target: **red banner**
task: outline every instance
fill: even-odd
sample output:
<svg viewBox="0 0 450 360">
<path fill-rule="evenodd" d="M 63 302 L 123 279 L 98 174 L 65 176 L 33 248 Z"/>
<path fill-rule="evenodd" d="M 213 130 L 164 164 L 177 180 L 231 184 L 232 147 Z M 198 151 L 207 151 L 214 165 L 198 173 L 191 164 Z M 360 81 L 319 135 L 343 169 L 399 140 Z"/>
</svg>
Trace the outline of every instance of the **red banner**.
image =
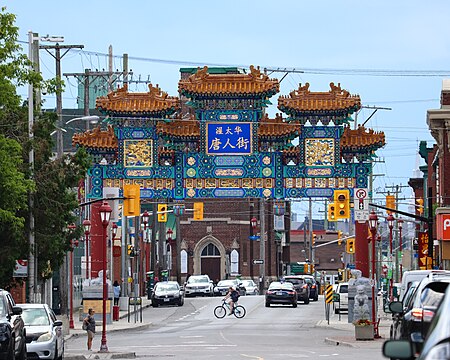
<svg viewBox="0 0 450 360">
<path fill-rule="evenodd" d="M 113 246 L 113 257 L 121 257 L 121 246 Z"/>
<path fill-rule="evenodd" d="M 428 268 L 427 264 L 428 252 L 428 244 L 429 240 L 428 236 L 428 232 L 420 232 L 418 238 L 418 252 L 419 268 L 422 269 L 426 269 Z"/>
</svg>

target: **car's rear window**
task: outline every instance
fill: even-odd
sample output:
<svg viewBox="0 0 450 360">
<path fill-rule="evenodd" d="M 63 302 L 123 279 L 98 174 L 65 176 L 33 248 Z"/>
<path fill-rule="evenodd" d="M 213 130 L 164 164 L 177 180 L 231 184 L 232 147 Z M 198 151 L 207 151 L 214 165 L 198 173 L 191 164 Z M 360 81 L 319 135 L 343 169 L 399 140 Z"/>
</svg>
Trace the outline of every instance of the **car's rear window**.
<svg viewBox="0 0 450 360">
<path fill-rule="evenodd" d="M 339 288 L 339 293 L 348 293 L 348 285 L 341 285 Z"/>
<path fill-rule="evenodd" d="M 445 282 L 436 282 L 428 285 L 422 292 L 420 297 L 423 306 L 437 308 L 441 301 L 449 284 Z"/>
<path fill-rule="evenodd" d="M 285 278 L 285 281 L 288 282 L 289 282 L 295 285 L 302 284 L 304 283 L 304 280 L 303 279 L 293 278 Z"/>
</svg>

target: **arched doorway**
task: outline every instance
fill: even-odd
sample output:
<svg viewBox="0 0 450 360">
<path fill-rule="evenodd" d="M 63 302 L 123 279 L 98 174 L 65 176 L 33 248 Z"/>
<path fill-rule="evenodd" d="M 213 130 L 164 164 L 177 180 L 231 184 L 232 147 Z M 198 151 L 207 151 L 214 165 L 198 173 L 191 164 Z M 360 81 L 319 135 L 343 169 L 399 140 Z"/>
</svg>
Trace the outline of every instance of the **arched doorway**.
<svg viewBox="0 0 450 360">
<path fill-rule="evenodd" d="M 216 238 L 209 235 L 199 241 L 194 248 L 194 274 L 205 274 L 209 275 L 210 279 L 214 281 L 223 279 L 225 276 L 225 249 L 222 243 Z"/>
</svg>

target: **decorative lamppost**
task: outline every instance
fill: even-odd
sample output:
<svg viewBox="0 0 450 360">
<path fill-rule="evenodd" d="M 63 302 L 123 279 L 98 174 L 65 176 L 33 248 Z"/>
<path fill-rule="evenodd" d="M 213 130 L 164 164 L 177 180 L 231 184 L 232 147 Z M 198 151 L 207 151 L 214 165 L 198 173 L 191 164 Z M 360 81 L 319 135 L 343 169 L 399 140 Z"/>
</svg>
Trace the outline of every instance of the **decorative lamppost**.
<svg viewBox="0 0 450 360">
<path fill-rule="evenodd" d="M 172 240 L 173 230 L 170 228 L 168 228 L 166 234 L 166 241 L 170 244 L 168 245 L 172 246 L 173 238 Z"/>
<path fill-rule="evenodd" d="M 395 219 L 392 214 L 389 214 L 387 218 L 388 225 L 389 229 L 389 233 L 390 253 L 391 269 L 393 269 L 393 231 L 394 221 Z M 389 289 L 390 299 L 391 303 L 393 300 L 393 278 L 392 273 L 391 271 L 390 285 Z"/>
<path fill-rule="evenodd" d="M 372 320 L 374 327 L 375 334 L 375 338 L 379 338 L 377 322 L 376 323 L 375 298 L 375 292 L 376 278 L 375 274 L 376 270 L 375 261 L 376 254 L 375 247 L 376 235 L 378 222 L 378 218 L 375 212 L 373 210 L 369 216 L 369 225 L 371 233 L 372 251 L 372 257 L 371 261 L 372 281 L 371 288 L 372 286 Z"/>
<path fill-rule="evenodd" d="M 399 231 L 399 249 L 401 255 L 402 253 L 402 229 L 404 221 L 401 217 L 397 220 Z M 402 281 L 402 277 L 403 269 L 402 262 L 400 262 L 400 268 L 399 279 L 400 283 Z"/>
<path fill-rule="evenodd" d="M 85 219 L 83 222 L 83 225 L 85 237 L 86 257 L 86 279 L 88 279 L 90 278 L 89 267 L 89 237 L 90 233 L 91 223 L 89 219 Z"/>
<path fill-rule="evenodd" d="M 118 227 L 116 223 L 112 223 L 112 230 L 111 228 L 112 236 L 112 240 L 114 241 L 116 237 L 117 233 L 117 231 Z"/>
<path fill-rule="evenodd" d="M 103 227 L 103 242 L 102 246 L 103 252 L 103 288 L 102 311 L 102 334 L 100 352 L 108 352 L 107 342 L 106 335 L 106 301 L 108 297 L 108 289 L 106 280 L 107 258 L 107 232 L 106 230 L 108 226 L 112 210 L 109 204 L 105 200 L 99 209 L 101 220 Z"/>
<path fill-rule="evenodd" d="M 252 217 L 250 221 L 251 225 L 251 227 L 253 231 L 252 235 L 254 235 L 254 230 L 255 230 L 257 225 L 257 221 L 256 217 Z"/>
<path fill-rule="evenodd" d="M 145 210 L 142 215 L 142 222 L 144 225 L 144 232 L 146 229 L 147 225 L 149 221 L 149 215 L 147 211 L 148 210 Z"/>
<path fill-rule="evenodd" d="M 69 320 L 69 327 L 70 329 L 74 329 L 73 310 L 73 250 L 74 242 L 71 238 L 70 265 L 69 263 L 70 271 L 70 285 L 69 283 L 70 288 L 69 293 L 70 299 Z M 68 229 L 72 231 L 76 229 L 76 225 L 74 224 L 70 224 L 69 226 L 68 224 Z M 78 246 L 78 240 L 77 240 L 75 245 Z"/>
</svg>

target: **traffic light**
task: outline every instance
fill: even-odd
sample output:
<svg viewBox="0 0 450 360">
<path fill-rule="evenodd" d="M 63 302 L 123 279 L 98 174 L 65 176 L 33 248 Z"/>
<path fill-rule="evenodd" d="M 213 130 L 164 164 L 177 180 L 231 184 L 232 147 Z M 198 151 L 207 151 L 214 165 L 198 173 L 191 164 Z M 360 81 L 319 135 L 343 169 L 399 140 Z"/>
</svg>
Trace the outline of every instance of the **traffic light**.
<svg viewBox="0 0 450 360">
<path fill-rule="evenodd" d="M 314 233 L 312 233 L 312 246 L 314 246 L 317 238 L 317 235 Z"/>
<path fill-rule="evenodd" d="M 422 198 L 418 198 L 417 200 L 416 198 L 416 204 L 417 202 L 416 208 L 417 206 L 417 212 L 421 215 L 423 214 L 424 208 L 423 203 L 424 205 L 424 200 Z"/>
<path fill-rule="evenodd" d="M 134 247 L 133 245 L 128 245 L 127 249 L 127 253 L 130 257 L 134 257 L 135 256 Z"/>
<path fill-rule="evenodd" d="M 158 204 L 157 211 L 157 218 L 158 222 L 167 222 L 167 204 Z"/>
<path fill-rule="evenodd" d="M 140 216 L 140 185 L 124 185 L 123 190 L 124 201 L 123 202 L 123 210 L 124 216 Z"/>
<path fill-rule="evenodd" d="M 203 220 L 203 209 L 204 207 L 202 202 L 194 202 L 194 210 L 193 219 L 196 220 Z"/>
<path fill-rule="evenodd" d="M 355 252 L 355 240 L 354 238 L 350 238 L 346 240 L 346 252 L 350 254 L 354 254 Z"/>
<path fill-rule="evenodd" d="M 334 200 L 335 206 L 337 210 L 336 217 L 336 219 L 346 219 L 350 218 L 350 194 L 348 189 L 344 189 L 346 190 L 335 190 L 334 193 Z"/>
<path fill-rule="evenodd" d="M 337 221 L 336 217 L 335 208 L 335 204 L 333 203 L 329 203 L 328 206 L 327 212 L 328 216 L 327 217 L 328 221 Z"/>
<path fill-rule="evenodd" d="M 394 209 L 396 208 L 395 199 L 394 195 L 386 195 L 386 207 L 390 209 Z M 392 211 L 387 210 L 387 214 L 391 214 L 394 212 Z"/>
<path fill-rule="evenodd" d="M 342 245 L 342 231 L 338 230 L 338 244 L 339 246 Z"/>
</svg>

